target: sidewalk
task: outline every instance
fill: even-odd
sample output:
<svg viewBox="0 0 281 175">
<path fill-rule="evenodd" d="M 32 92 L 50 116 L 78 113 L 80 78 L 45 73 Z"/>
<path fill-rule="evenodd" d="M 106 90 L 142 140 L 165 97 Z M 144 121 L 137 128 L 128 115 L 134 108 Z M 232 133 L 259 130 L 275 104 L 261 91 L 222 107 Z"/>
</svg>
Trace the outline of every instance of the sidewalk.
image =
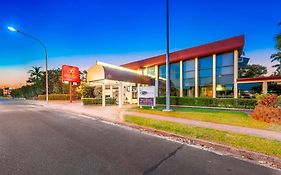
<svg viewBox="0 0 281 175">
<path fill-rule="evenodd" d="M 224 131 L 249 135 L 256 136 L 264 138 L 277 140 L 281 141 L 281 132 L 277 132 L 258 129 L 235 126 L 230 125 L 199 121 L 186 119 L 162 116 L 159 115 L 136 112 L 127 111 L 126 109 L 133 107 L 135 105 L 124 105 L 122 109 L 119 109 L 117 105 L 103 107 L 101 106 L 83 106 L 81 102 L 75 102 L 71 103 L 65 102 L 51 102 L 47 103 L 43 101 L 29 101 L 29 103 L 46 107 L 58 110 L 62 110 L 76 113 L 84 115 L 88 115 L 112 121 L 122 121 L 122 116 L 127 115 L 131 115 L 167 121 L 184 124 L 188 125 L 214 129 Z"/>
<path fill-rule="evenodd" d="M 119 118 L 120 112 L 120 110 L 117 105 L 103 107 L 100 105 L 91 106 L 93 105 L 84 106 L 81 101 L 75 101 L 71 103 L 63 101 L 52 101 L 47 103 L 44 101 L 29 101 L 29 103 L 42 106 L 53 109 L 60 110 L 64 110 L 64 111 L 76 113 L 84 115 L 88 115 L 100 118 L 103 118 L 107 120 L 114 121 L 120 121 L 120 116 Z M 126 105 L 125 108 L 127 107 Z"/>
<path fill-rule="evenodd" d="M 265 138 L 270 139 L 278 140 L 281 141 L 281 132 L 270 131 L 258 129 L 235 126 L 223 124 L 219 124 L 215 123 L 207 122 L 192 120 L 179 118 L 169 117 L 151 114 L 143 113 L 139 112 L 135 112 L 123 111 L 121 116 L 126 115 L 130 115 L 143 117 L 156 119 L 157 120 L 167 121 L 184 124 L 188 125 L 214 129 L 219 130 L 248 135 L 256 136 Z"/>
</svg>

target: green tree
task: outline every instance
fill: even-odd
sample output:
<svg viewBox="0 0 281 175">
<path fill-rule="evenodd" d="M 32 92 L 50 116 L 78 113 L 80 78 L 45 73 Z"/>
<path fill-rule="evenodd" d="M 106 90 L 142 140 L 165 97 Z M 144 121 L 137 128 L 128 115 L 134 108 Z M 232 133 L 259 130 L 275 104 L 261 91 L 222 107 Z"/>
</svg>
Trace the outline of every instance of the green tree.
<svg viewBox="0 0 281 175">
<path fill-rule="evenodd" d="M 281 50 L 281 31 L 278 35 L 277 33 L 276 40 L 276 45 L 277 49 Z M 281 26 L 281 22 L 280 21 L 279 26 Z"/>
<path fill-rule="evenodd" d="M 37 94 L 38 96 L 39 88 L 39 82 L 42 76 L 42 71 L 40 69 L 42 68 L 40 67 L 33 66 L 32 68 L 34 68 L 30 70 L 27 72 L 31 75 L 29 75 L 29 80 L 28 78 L 27 83 L 33 84 L 34 86 L 36 96 Z"/>
<path fill-rule="evenodd" d="M 3 96 L 3 90 L 4 89 L 0 88 L 0 97 Z"/>
<path fill-rule="evenodd" d="M 271 55 L 271 62 L 278 62 L 278 63 L 273 65 L 272 67 L 277 69 L 275 70 L 274 75 L 281 75 L 281 51 L 278 51 L 280 52 Z"/>
<path fill-rule="evenodd" d="M 242 69 L 240 73 L 239 73 L 241 78 L 250 78 L 257 77 L 267 74 L 267 67 L 257 64 L 251 64 L 253 65 L 248 65 L 244 68 Z"/>
<path fill-rule="evenodd" d="M 278 51 L 277 52 L 277 53 L 272 54 L 270 58 L 271 58 L 271 62 L 276 62 L 278 63 L 274 65 L 271 67 L 276 68 L 276 72 L 275 70 L 274 75 L 281 75 L 281 32 L 275 37 L 276 41 L 276 47 Z M 279 24 L 281 27 L 281 22 Z"/>
</svg>

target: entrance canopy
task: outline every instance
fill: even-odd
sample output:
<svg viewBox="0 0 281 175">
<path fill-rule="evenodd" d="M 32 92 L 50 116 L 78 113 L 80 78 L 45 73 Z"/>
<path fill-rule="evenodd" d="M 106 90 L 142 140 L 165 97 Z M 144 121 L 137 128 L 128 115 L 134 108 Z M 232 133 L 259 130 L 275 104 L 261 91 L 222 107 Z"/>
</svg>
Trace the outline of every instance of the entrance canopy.
<svg viewBox="0 0 281 175">
<path fill-rule="evenodd" d="M 103 80 L 110 80 L 126 82 L 134 83 L 145 84 L 151 85 L 153 83 L 153 79 L 151 77 L 142 75 L 142 74 L 136 71 L 129 69 L 105 63 L 99 62 L 97 62 L 97 64 L 88 69 L 87 77 L 87 81 L 89 82 L 93 82 Z"/>
</svg>

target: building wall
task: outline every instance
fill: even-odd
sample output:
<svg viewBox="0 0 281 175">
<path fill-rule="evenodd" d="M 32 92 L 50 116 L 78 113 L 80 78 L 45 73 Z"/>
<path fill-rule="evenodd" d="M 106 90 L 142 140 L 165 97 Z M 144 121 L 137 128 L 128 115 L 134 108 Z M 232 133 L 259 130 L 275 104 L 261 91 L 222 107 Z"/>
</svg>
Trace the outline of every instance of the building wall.
<svg viewBox="0 0 281 175">
<path fill-rule="evenodd" d="M 237 50 L 233 50 L 235 51 L 218 54 L 215 54 L 203 57 L 186 60 L 181 60 L 177 62 L 171 63 L 170 67 L 171 67 L 170 75 L 171 83 L 171 96 L 203 97 L 218 98 L 216 97 L 227 98 L 237 98 L 238 59 L 239 54 Z M 166 88 L 166 65 L 164 64 L 162 65 L 157 65 L 149 67 L 145 67 L 139 70 L 145 75 L 151 76 L 155 78 L 155 85 L 159 96 L 165 96 Z"/>
</svg>

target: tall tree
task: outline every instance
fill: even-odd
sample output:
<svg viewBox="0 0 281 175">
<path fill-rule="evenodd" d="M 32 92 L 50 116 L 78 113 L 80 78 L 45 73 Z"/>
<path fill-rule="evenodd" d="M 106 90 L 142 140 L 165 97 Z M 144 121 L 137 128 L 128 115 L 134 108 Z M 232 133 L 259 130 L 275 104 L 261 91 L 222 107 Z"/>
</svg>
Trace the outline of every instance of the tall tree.
<svg viewBox="0 0 281 175">
<path fill-rule="evenodd" d="M 40 67 L 33 66 L 32 68 L 34 68 L 30 70 L 27 72 L 31 75 L 29 75 L 29 80 L 28 78 L 27 83 L 29 83 L 34 84 L 35 90 L 35 92 L 38 96 L 38 90 L 39 82 L 42 76 L 42 71 L 40 69 L 42 68 Z"/>
<path fill-rule="evenodd" d="M 277 49 L 281 50 L 281 32 L 278 34 L 277 34 L 276 38 L 277 44 L 276 45 Z M 281 26 L 281 22 L 280 21 L 279 26 Z"/>
<path fill-rule="evenodd" d="M 277 35 L 275 39 L 276 39 L 276 48 L 278 49 L 277 53 L 272 54 L 270 58 L 271 58 L 271 62 L 276 62 L 278 63 L 274 65 L 271 67 L 276 68 L 276 72 L 275 70 L 274 75 L 280 75 L 281 77 L 281 32 L 278 34 Z M 279 24 L 281 27 L 281 22 Z"/>
<path fill-rule="evenodd" d="M 251 64 L 253 65 L 248 65 L 243 69 L 242 69 L 240 73 L 239 72 L 241 78 L 250 78 L 257 77 L 267 74 L 267 67 L 257 64 Z"/>
</svg>

